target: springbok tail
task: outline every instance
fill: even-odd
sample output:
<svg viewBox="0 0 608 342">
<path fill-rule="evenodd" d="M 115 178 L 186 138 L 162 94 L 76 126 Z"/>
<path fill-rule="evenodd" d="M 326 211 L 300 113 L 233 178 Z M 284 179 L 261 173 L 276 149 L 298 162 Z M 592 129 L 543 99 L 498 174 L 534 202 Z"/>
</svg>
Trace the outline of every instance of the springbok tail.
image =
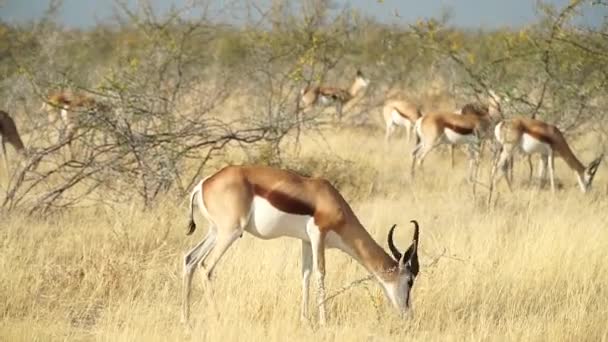
<svg viewBox="0 0 608 342">
<path fill-rule="evenodd" d="M 188 229 L 186 233 L 186 235 L 190 235 L 194 232 L 196 228 L 196 224 L 194 220 L 194 199 L 196 195 L 200 192 L 201 186 L 197 185 L 192 192 L 190 196 L 190 219 L 188 225 Z"/>
</svg>

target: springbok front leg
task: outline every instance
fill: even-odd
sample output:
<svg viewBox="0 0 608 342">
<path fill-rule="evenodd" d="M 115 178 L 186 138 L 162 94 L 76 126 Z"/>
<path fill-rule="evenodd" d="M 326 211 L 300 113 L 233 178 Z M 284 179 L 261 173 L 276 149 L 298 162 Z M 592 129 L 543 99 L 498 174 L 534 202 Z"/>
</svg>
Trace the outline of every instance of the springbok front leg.
<svg viewBox="0 0 608 342">
<path fill-rule="evenodd" d="M 490 181 L 490 189 L 488 199 L 488 204 L 491 204 L 492 194 L 499 180 L 504 177 L 508 187 L 509 191 L 512 192 L 511 182 L 509 177 L 510 165 L 512 165 L 514 145 L 506 143 L 508 144 L 503 144 L 500 148 L 500 153 L 494 164 L 491 172 Z M 496 174 L 500 169 L 500 173 L 496 179 Z"/>
<path fill-rule="evenodd" d="M 308 318 L 309 287 L 310 283 L 310 278 L 312 271 L 313 262 L 312 257 L 312 248 L 311 243 L 306 241 L 302 241 L 302 265 L 301 269 L 302 277 L 302 287 L 301 320 L 305 322 Z"/>
<path fill-rule="evenodd" d="M 9 173 L 9 167 L 6 149 L 6 141 L 4 136 L 0 136 L 1 144 L 0 142 L 1 147 L 1 151 L 3 156 L 4 167 L 7 173 Z"/>
<path fill-rule="evenodd" d="M 474 142 L 467 145 L 467 152 L 469 160 L 468 181 L 471 183 L 476 183 L 477 173 L 479 165 L 480 147 L 478 142 Z"/>
<path fill-rule="evenodd" d="M 539 178 L 539 184 L 538 188 L 539 190 L 543 188 L 545 184 L 546 180 L 547 172 L 548 156 L 544 155 L 540 155 L 539 164 L 538 176 Z"/>
<path fill-rule="evenodd" d="M 555 193 L 556 189 L 555 188 L 554 169 L 554 155 L 553 150 L 550 150 L 549 154 L 547 157 L 548 166 L 551 189 L 552 193 Z"/>
<path fill-rule="evenodd" d="M 395 130 L 395 124 L 391 121 L 390 121 L 386 124 L 385 143 L 388 143 L 391 137 Z"/>
<path fill-rule="evenodd" d="M 312 218 L 307 225 L 307 235 L 309 236 L 312 249 L 312 262 L 316 278 L 317 292 L 317 304 L 319 312 L 319 322 L 321 326 L 325 325 L 327 320 L 326 318 L 325 295 L 324 279 L 325 275 L 325 236 L 314 222 Z"/>
</svg>

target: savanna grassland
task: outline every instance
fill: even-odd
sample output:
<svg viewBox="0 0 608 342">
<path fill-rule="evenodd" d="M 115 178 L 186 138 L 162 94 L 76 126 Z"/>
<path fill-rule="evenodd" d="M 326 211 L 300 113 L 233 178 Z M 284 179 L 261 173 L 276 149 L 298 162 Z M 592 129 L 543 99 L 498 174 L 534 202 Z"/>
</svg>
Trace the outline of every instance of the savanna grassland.
<svg viewBox="0 0 608 342">
<path fill-rule="evenodd" d="M 351 183 L 341 189 L 354 208 L 362 222 L 383 246 L 389 225 L 398 223 L 397 243 L 405 247 L 411 239 L 410 218 L 421 222 L 420 254 L 422 267 L 413 291 L 415 314 L 412 319 L 400 320 L 386 303 L 379 286 L 370 281 L 350 288 L 329 301 L 330 322 L 326 328 L 300 322 L 300 242 L 289 239 L 262 242 L 246 234 L 229 251 L 213 278 L 211 293 L 195 275 L 191 330 L 180 324 L 181 265 L 184 252 L 201 239 L 207 226 L 186 238 L 187 206 L 186 198 L 168 198 L 146 211 L 127 204 L 110 210 L 99 207 L 76 210 L 43 219 L 14 215 L 2 220 L 0 255 L 0 301 L 3 305 L 0 335 L 6 341 L 91 340 L 125 341 L 130 340 L 312 340 L 551 340 L 596 341 L 608 338 L 606 319 L 608 312 L 608 246 L 606 189 L 608 180 L 604 169 L 598 173 L 594 191 L 586 195 L 579 192 L 572 174 L 559 159 L 555 167 L 564 187 L 554 195 L 526 186 L 523 162 L 516 170 L 516 190 L 510 195 L 503 185 L 495 205 L 486 207 L 483 187 L 475 198 L 465 180 L 465 158 L 458 158 L 455 171 L 450 170 L 446 152 L 431 155 L 415 185 L 410 182 L 406 167 L 409 161 L 404 140 L 396 140 L 388 149 L 384 146 L 379 129 L 337 129 L 324 141 L 308 138 L 302 146 L 301 160 L 318 155 L 321 149 L 341 156 L 343 160 L 326 162 L 349 164 L 341 170 Z M 338 251 L 328 253 L 327 288 L 330 295 L 367 274 L 363 268 Z M 487 163 L 482 165 L 482 178 L 489 172 Z M 579 152 L 590 145 L 577 144 Z"/>
<path fill-rule="evenodd" d="M 537 188 L 538 178 L 529 182 L 525 159 L 516 155 L 513 193 L 500 182 L 489 204 L 487 200 L 491 157 L 486 148 L 474 190 L 466 180 L 467 162 L 463 147 L 458 149 L 455 168 L 451 168 L 447 148 L 432 151 L 413 182 L 410 176 L 411 147 L 400 134 L 385 145 L 381 105 L 391 98 L 410 100 L 424 114 L 437 110 L 454 111 L 466 103 L 486 103 L 491 90 L 502 97 L 500 119 L 524 114 L 558 126 L 584 165 L 608 150 L 608 39 L 607 16 L 597 25 L 585 25 L 586 13 L 608 9 L 606 1 L 574 0 L 560 7 L 543 1 L 536 2 L 538 17 L 530 25 L 512 28 L 458 28 L 450 25 L 448 12 L 414 22 L 384 24 L 340 2 L 273 0 L 269 8 L 250 6 L 258 1 L 221 1 L 226 7 L 214 13 L 216 1 L 192 0 L 157 14 L 151 1 L 141 0 L 132 9 L 129 1 L 115 1 L 115 18 L 84 29 L 65 27 L 57 19 L 62 1 L 51 1 L 43 17 L 27 23 L 0 23 L 0 108 L 13 116 L 26 148 L 20 157 L 8 146 L 9 169 L 0 166 L 0 341 L 303 341 L 307 340 L 340 341 L 607 341 L 608 333 L 608 165 L 601 163 L 590 192 L 582 194 L 574 174 L 560 158 L 556 159 L 557 193 Z M 338 250 L 327 253 L 328 326 L 319 328 L 311 294 L 311 322 L 300 322 L 300 242 L 292 239 L 261 241 L 246 234 L 232 246 L 207 284 L 197 272 L 192 293 L 191 326 L 180 324 L 183 255 L 202 239 L 208 226 L 197 213 L 198 230 L 187 237 L 188 194 L 195 182 L 230 163 L 272 165 L 331 180 L 378 243 L 384 247 L 390 225 L 398 224 L 395 240 L 403 250 L 412 241 L 411 219 L 420 221 L 420 272 L 413 287 L 413 316 L 399 319 L 375 281 L 356 282 L 367 275 L 365 269 Z M 298 97 L 307 86 L 320 84 L 348 89 L 358 69 L 371 81 L 365 91 L 344 106 L 344 118 L 338 123 L 333 106 L 300 112 Z M 40 108 L 54 92 L 79 93 L 94 100 L 92 107 L 74 111 L 74 135 L 65 135 L 66 121 L 54 120 Z M 247 10 L 258 14 L 232 21 L 229 15 Z"/>
</svg>

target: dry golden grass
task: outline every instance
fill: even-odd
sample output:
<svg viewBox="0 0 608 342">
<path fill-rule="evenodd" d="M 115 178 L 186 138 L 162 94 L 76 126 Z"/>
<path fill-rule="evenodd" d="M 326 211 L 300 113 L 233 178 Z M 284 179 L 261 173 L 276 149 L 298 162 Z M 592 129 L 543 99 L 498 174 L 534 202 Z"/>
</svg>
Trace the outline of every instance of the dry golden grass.
<svg viewBox="0 0 608 342">
<path fill-rule="evenodd" d="M 606 165 L 600 169 L 592 194 L 580 194 L 573 176 L 562 161 L 556 162 L 557 174 L 565 187 L 554 196 L 548 191 L 539 192 L 522 185 L 523 167 L 518 166 L 516 191 L 510 195 L 503 185 L 495 206 L 486 208 L 483 187 L 475 199 L 464 179 L 466 163 L 460 158 L 455 171 L 451 171 L 441 150 L 431 154 L 414 186 L 408 178 L 409 152 L 402 140 L 395 140 L 392 147 L 384 149 L 381 131 L 344 130 L 327 137 L 327 142 L 308 138 L 302 150 L 302 160 L 322 153 L 339 155 L 348 165 L 341 189 L 366 227 L 383 246 L 390 224 L 399 223 L 397 242 L 404 248 L 411 238 L 410 218 L 421 221 L 421 271 L 413 290 L 415 314 L 411 320 L 399 320 L 387 304 L 379 287 L 372 282 L 352 288 L 329 302 L 330 323 L 326 328 L 300 323 L 300 242 L 289 239 L 262 242 L 246 235 L 234 245 L 218 267 L 208 301 L 198 273 L 193 291 L 192 330 L 180 324 L 181 269 L 183 253 L 200 240 L 207 226 L 186 238 L 187 207 L 185 199 L 168 199 L 154 210 L 144 212 L 134 205 L 112 210 L 101 208 L 79 210 L 49 219 L 37 219 L 13 215 L 1 220 L 0 239 L 0 341 L 100 340 L 105 341 L 155 340 L 252 341 L 342 340 L 357 341 L 408 340 L 432 341 L 441 340 L 550 340 L 595 341 L 608 339 L 608 247 L 606 185 Z M 367 272 L 339 251 L 328 252 L 327 289 L 330 295 Z M 482 176 L 487 179 L 487 163 Z"/>
</svg>

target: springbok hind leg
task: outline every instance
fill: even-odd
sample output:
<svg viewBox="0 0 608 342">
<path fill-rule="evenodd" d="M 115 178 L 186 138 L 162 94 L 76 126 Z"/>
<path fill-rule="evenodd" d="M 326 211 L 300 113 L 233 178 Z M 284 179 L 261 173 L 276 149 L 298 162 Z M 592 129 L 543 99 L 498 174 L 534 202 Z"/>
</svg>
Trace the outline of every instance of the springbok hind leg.
<svg viewBox="0 0 608 342">
<path fill-rule="evenodd" d="M 184 267 L 182 291 L 182 322 L 187 323 L 189 316 L 189 304 L 192 280 L 194 274 L 196 270 L 213 248 L 215 241 L 215 233 L 213 229 L 210 229 L 206 237 L 196 246 L 188 252 L 184 258 Z"/>
</svg>

